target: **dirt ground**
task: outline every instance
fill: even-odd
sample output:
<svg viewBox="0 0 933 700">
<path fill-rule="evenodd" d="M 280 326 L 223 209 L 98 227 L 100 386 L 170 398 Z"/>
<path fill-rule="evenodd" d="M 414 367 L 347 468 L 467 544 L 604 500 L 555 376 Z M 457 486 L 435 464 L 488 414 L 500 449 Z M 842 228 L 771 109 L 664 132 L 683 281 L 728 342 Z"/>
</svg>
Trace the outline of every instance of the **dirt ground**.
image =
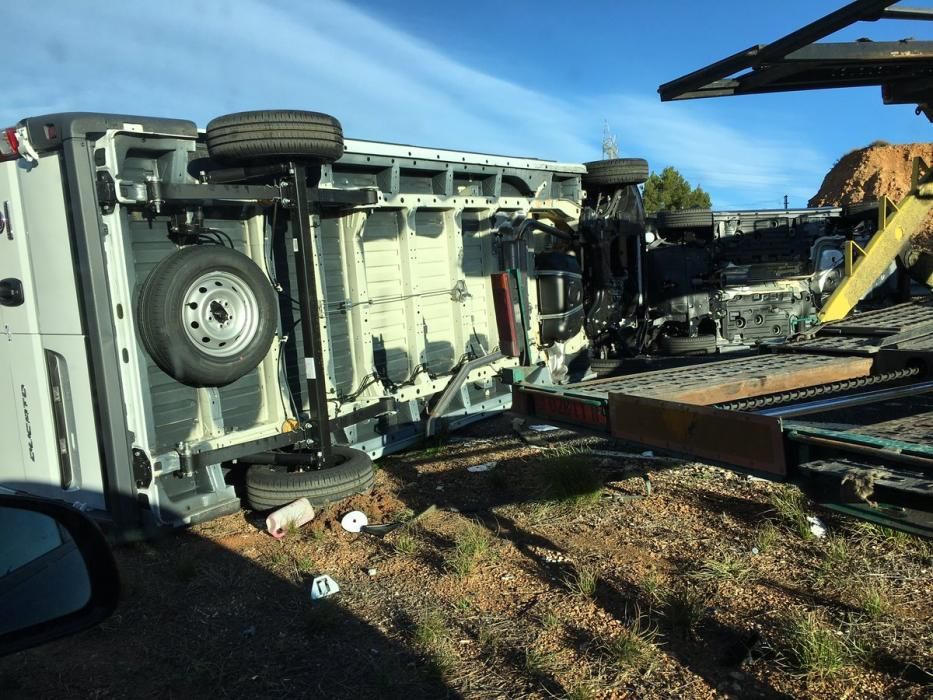
<svg viewBox="0 0 933 700">
<path fill-rule="evenodd" d="M 312 522 L 278 542 L 261 531 L 261 518 L 247 511 L 117 551 L 125 598 L 111 620 L 79 635 L 0 660 L 0 698 L 354 698 L 906 698 L 926 698 L 933 694 L 933 551 L 927 542 L 815 510 L 792 489 L 701 465 L 599 453 L 627 447 L 558 431 L 523 434 L 538 446 L 520 440 L 508 415 L 474 425 L 445 443 L 381 459 L 374 492 L 322 510 Z M 365 511 L 373 522 L 405 521 L 432 504 L 436 511 L 382 538 L 342 531 L 338 518 L 353 507 Z M 340 584 L 340 593 L 314 604 L 309 597 L 311 579 L 325 572 Z M 805 516 L 816 515 L 826 524 L 827 536 L 814 538 Z M 469 472 L 467 467 L 495 461 L 489 471 Z"/>
</svg>

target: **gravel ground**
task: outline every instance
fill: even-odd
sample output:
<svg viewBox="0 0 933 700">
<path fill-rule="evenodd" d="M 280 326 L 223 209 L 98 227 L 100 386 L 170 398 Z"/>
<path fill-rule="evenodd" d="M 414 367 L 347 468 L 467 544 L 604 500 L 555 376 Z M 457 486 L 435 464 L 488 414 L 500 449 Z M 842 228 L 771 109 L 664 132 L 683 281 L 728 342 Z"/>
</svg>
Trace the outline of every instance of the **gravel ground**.
<svg viewBox="0 0 933 700">
<path fill-rule="evenodd" d="M 124 582 L 124 599 L 113 618 L 76 636 L 0 660 L 0 698 L 238 697 L 573 698 L 926 698 L 933 692 L 933 589 L 930 584 L 933 550 L 927 542 L 815 510 L 789 488 L 702 465 L 619 456 L 626 446 L 558 431 L 517 435 L 509 415 L 475 425 L 445 443 L 380 460 L 374 492 L 322 510 L 310 524 L 277 542 L 263 532 L 261 516 L 245 512 L 116 551 Z M 342 531 L 340 515 L 358 507 L 374 522 L 404 521 L 433 504 L 437 510 L 381 539 Z M 338 595 L 312 604 L 309 582 L 326 572 L 342 587 Z M 804 517 L 812 513 L 823 519 L 829 534 L 813 538 Z M 467 467 L 495 461 L 488 471 L 470 472 Z"/>
</svg>

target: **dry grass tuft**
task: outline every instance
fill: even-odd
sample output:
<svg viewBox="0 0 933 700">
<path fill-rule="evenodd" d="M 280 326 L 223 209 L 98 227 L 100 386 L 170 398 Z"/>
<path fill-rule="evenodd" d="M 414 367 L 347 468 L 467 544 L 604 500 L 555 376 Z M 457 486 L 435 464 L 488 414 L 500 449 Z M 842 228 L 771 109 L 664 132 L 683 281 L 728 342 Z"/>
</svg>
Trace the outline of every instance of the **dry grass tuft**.
<svg viewBox="0 0 933 700">
<path fill-rule="evenodd" d="M 456 536 L 453 550 L 446 555 L 446 567 L 457 576 L 462 577 L 466 576 L 472 572 L 476 565 L 488 556 L 490 551 L 490 535 L 487 529 L 480 524 L 472 521 Z"/>
<path fill-rule="evenodd" d="M 565 579 L 565 584 L 569 590 L 575 595 L 582 597 L 591 598 L 595 596 L 599 580 L 598 571 L 593 567 L 582 565 L 578 565 L 574 569 Z"/>
<path fill-rule="evenodd" d="M 785 632 L 789 657 L 795 668 L 807 675 L 823 677 L 836 674 L 849 663 L 850 653 L 842 636 L 829 627 L 812 612 L 795 614 L 786 623 Z"/>
<path fill-rule="evenodd" d="M 752 568 L 748 561 L 730 553 L 725 553 L 718 557 L 705 560 L 699 569 L 690 576 L 699 581 L 729 580 L 741 583 L 750 580 L 752 573 Z"/>
</svg>

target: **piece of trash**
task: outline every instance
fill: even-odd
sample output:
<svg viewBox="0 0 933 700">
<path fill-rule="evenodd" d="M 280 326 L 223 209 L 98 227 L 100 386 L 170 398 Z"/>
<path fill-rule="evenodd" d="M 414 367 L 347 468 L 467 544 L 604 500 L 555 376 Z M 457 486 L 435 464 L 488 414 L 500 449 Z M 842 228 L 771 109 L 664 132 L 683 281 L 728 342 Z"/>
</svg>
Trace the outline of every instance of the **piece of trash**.
<svg viewBox="0 0 933 700">
<path fill-rule="evenodd" d="M 372 568 L 368 568 L 366 572 L 368 576 L 373 577 L 377 575 L 378 571 L 376 568 L 370 567 Z"/>
<path fill-rule="evenodd" d="M 444 490 L 444 486 L 443 485 L 440 485 L 436 486 L 436 488 L 437 491 L 442 491 Z"/>
<path fill-rule="evenodd" d="M 531 430 L 538 432 L 548 432 L 560 429 L 556 426 L 544 424 L 539 424 L 537 425 L 531 425 L 527 427 Z"/>
<path fill-rule="evenodd" d="M 319 600 L 333 595 L 339 592 L 340 589 L 336 581 L 328 575 L 321 575 L 313 579 L 311 586 L 311 593 L 310 595 L 312 600 Z"/>
<path fill-rule="evenodd" d="M 815 516 L 807 516 L 807 520 L 810 525 L 810 532 L 818 539 L 824 538 L 826 534 L 826 526 L 820 519 Z"/>
<path fill-rule="evenodd" d="M 489 471 L 496 467 L 497 461 L 488 462 L 470 466 L 467 469 L 468 472 L 472 472 L 476 473 Z"/>
<path fill-rule="evenodd" d="M 344 515 L 340 522 L 344 530 L 353 533 L 359 533 L 362 527 L 369 524 L 368 517 L 362 511 L 351 511 Z"/>
<path fill-rule="evenodd" d="M 370 525 L 365 525 L 360 528 L 361 532 L 378 537 L 383 537 L 397 529 L 410 526 L 428 514 L 436 511 L 436 506 L 431 505 L 424 510 L 416 514 L 408 520 L 403 522 L 399 521 L 389 523 Z"/>
<path fill-rule="evenodd" d="M 277 539 L 282 539 L 289 529 L 297 529 L 314 518 L 314 509 L 307 498 L 301 498 L 276 510 L 266 518 L 266 524 L 267 532 Z"/>
<path fill-rule="evenodd" d="M 391 522 L 393 523 L 388 523 L 372 525 L 366 525 L 360 528 L 361 532 L 379 537 L 383 537 L 395 530 L 405 526 L 408 523 L 400 522 Z"/>
<path fill-rule="evenodd" d="M 248 638 L 255 636 L 256 630 L 255 626 L 252 625 L 242 630 L 241 635 Z"/>
<path fill-rule="evenodd" d="M 752 555 L 757 555 L 759 554 L 759 550 L 758 547 L 753 547 L 751 551 Z"/>
</svg>

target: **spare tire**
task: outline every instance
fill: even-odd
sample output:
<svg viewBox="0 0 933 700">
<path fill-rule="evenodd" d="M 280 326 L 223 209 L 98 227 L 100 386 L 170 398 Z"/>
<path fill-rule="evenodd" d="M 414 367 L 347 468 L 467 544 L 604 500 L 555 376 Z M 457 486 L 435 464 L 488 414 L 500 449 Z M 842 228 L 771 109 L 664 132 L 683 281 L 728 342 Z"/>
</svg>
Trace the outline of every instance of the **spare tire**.
<svg viewBox="0 0 933 700">
<path fill-rule="evenodd" d="M 367 453 L 343 445 L 333 445 L 332 450 L 334 466 L 322 469 L 303 471 L 289 471 L 288 467 L 277 465 L 253 465 L 246 472 L 246 499 L 250 508 L 259 511 L 268 510 L 306 496 L 313 506 L 322 506 L 370 490 L 374 482 L 374 470 L 372 461 Z"/>
<path fill-rule="evenodd" d="M 269 281 L 258 265 L 245 255 L 227 247 L 216 245 L 195 245 L 180 249 L 160 261 L 151 271 L 141 286 L 136 309 L 136 322 L 143 346 L 160 369 L 181 383 L 195 387 L 220 387 L 232 383 L 255 368 L 268 352 L 278 327 L 277 296 Z"/>
<path fill-rule="evenodd" d="M 662 231 L 710 229 L 713 225 L 713 215 L 711 209 L 685 209 L 683 210 L 666 210 L 657 212 L 657 228 Z"/>
<path fill-rule="evenodd" d="M 620 373 L 623 368 L 623 358 L 609 358 L 605 359 L 593 358 L 590 361 L 590 369 L 596 374 L 597 378 L 609 377 Z"/>
<path fill-rule="evenodd" d="M 714 333 L 705 335 L 691 336 L 676 336 L 662 335 L 658 340 L 658 344 L 661 351 L 667 354 L 677 355 L 686 354 L 710 354 L 715 352 L 717 347 L 717 337 Z"/>
<path fill-rule="evenodd" d="M 647 160 L 640 158 L 621 158 L 588 162 L 584 164 L 587 169 L 587 174 L 582 177 L 584 185 L 635 185 L 643 183 L 647 180 L 649 174 Z"/>
<path fill-rule="evenodd" d="M 341 123 L 330 115 L 315 112 L 286 110 L 267 110 L 235 113 L 213 119 L 207 126 L 206 135 L 208 150 L 213 159 L 231 161 L 308 159 L 324 163 L 330 163 L 340 158 L 345 150 Z"/>
</svg>

